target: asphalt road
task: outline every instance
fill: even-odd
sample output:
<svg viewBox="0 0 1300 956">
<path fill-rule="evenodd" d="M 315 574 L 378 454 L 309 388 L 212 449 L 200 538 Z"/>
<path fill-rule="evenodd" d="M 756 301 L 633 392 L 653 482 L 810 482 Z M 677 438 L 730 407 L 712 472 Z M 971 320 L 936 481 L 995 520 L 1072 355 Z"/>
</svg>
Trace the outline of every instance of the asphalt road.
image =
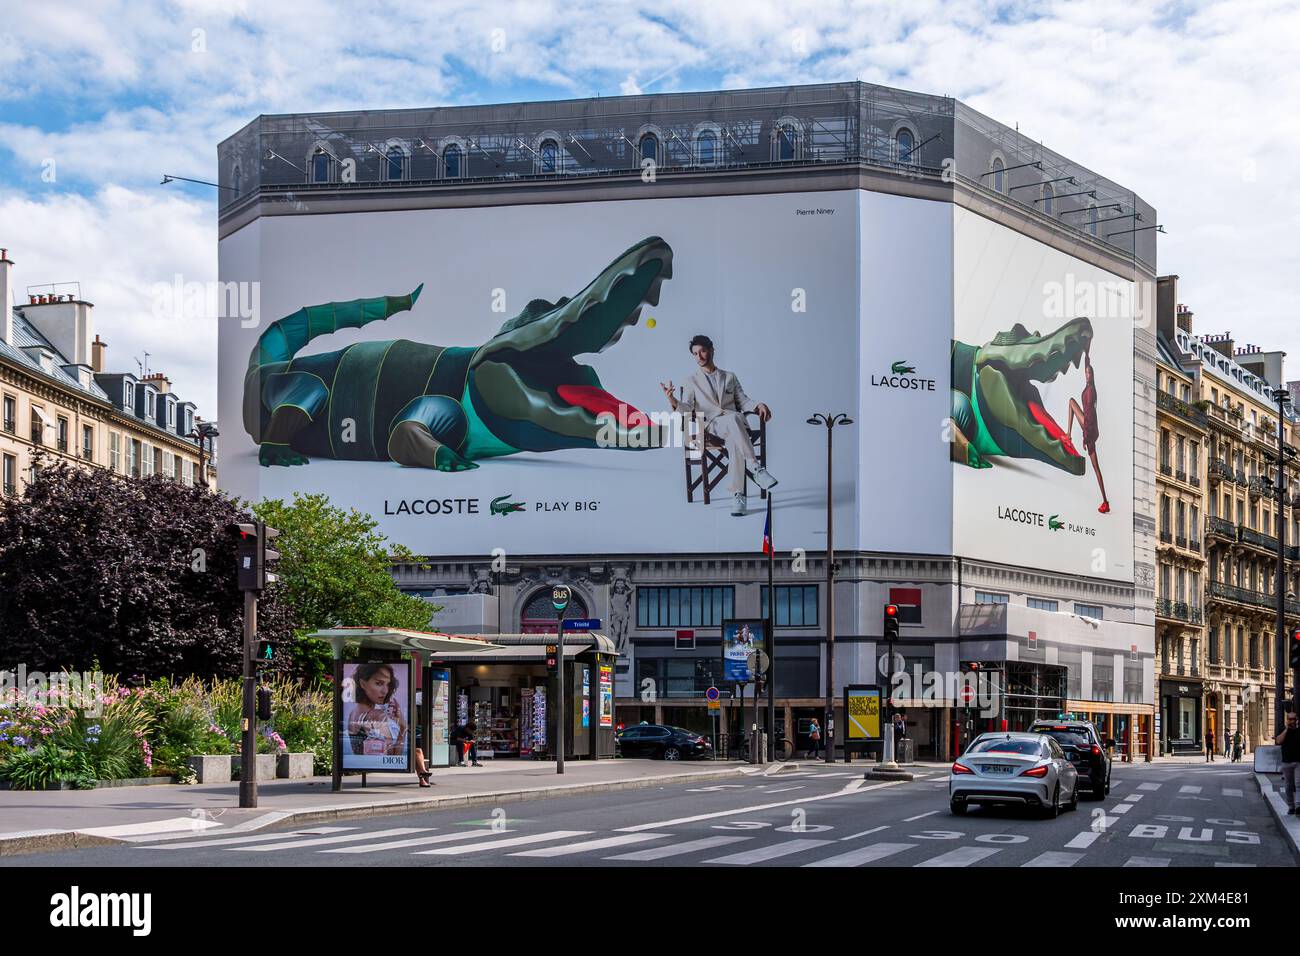
<svg viewBox="0 0 1300 956">
<path fill-rule="evenodd" d="M 910 784 L 883 784 L 862 780 L 862 766 L 810 764 L 772 776 L 511 803 L 499 808 L 467 808 L 268 829 L 254 834 L 224 836 L 217 831 L 171 838 L 148 837 L 132 845 L 0 858 L 5 866 L 357 866 L 694 866 L 1103 867 L 1294 866 L 1293 858 L 1245 764 L 1115 764 L 1111 796 L 1101 802 L 1081 801 L 1078 809 L 1049 821 L 1023 811 L 974 809 L 961 818 L 949 814 L 945 771 L 931 771 Z"/>
</svg>

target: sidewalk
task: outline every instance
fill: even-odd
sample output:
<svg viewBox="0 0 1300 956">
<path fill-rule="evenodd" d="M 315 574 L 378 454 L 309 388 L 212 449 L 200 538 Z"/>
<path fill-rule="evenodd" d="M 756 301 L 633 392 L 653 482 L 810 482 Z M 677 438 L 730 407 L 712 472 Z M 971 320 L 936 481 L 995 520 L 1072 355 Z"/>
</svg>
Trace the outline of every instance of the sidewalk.
<svg viewBox="0 0 1300 956">
<path fill-rule="evenodd" d="M 359 776 L 344 777 L 342 792 L 331 792 L 331 778 L 259 781 L 258 809 L 239 809 L 239 783 L 110 788 L 78 791 L 0 791 L 0 855 L 108 844 L 171 833 L 185 837 L 201 831 L 250 832 L 282 822 L 310 822 L 456 806 L 489 805 L 561 795 L 633 789 L 762 772 L 764 768 L 732 761 L 706 761 L 674 764 L 655 760 L 566 761 L 564 775 L 557 775 L 554 762 L 486 761 L 481 768 L 435 768 L 431 788 L 418 788 L 415 774 L 371 774 L 364 789 Z"/>
</svg>

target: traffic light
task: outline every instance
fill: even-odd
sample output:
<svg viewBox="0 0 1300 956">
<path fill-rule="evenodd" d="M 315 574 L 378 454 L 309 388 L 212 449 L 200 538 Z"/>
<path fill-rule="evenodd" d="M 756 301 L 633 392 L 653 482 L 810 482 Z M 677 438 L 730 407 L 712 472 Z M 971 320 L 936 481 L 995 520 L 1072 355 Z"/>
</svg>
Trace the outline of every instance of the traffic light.
<svg viewBox="0 0 1300 956">
<path fill-rule="evenodd" d="M 1291 633 L 1289 661 L 1290 667 L 1294 669 L 1300 669 L 1300 628 L 1294 628 Z"/>
<path fill-rule="evenodd" d="M 274 659 L 274 641 L 259 639 L 253 643 L 252 658 L 254 664 L 265 665 L 272 663 Z"/>
<path fill-rule="evenodd" d="M 280 558 L 280 553 L 268 546 L 279 535 L 279 531 L 260 522 L 248 523 L 231 523 L 227 525 L 227 533 L 237 536 L 236 551 L 238 586 L 240 590 L 259 592 L 265 589 L 266 585 L 277 582 L 278 576 L 272 573 L 271 565 Z"/>
<path fill-rule="evenodd" d="M 264 721 L 272 720 L 272 690 L 268 687 L 259 687 L 257 690 L 257 719 Z"/>
<path fill-rule="evenodd" d="M 884 630 L 884 640 L 888 642 L 898 640 L 899 636 L 899 610 L 897 605 L 891 603 L 884 606 L 883 626 Z"/>
</svg>

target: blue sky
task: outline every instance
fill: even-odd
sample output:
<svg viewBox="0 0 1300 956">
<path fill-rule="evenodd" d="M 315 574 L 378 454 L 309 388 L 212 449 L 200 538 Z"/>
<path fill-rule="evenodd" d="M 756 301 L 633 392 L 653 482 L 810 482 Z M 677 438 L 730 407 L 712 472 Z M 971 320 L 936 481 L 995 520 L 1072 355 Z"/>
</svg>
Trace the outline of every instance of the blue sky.
<svg viewBox="0 0 1300 956">
<path fill-rule="evenodd" d="M 628 0 L 387 2 L 208 0 L 75 0 L 10 5 L 0 24 L 0 239 L 16 263 L 16 287 L 74 279 L 96 307 L 96 330 L 110 344 L 110 364 L 127 369 L 146 348 L 152 364 L 205 409 L 215 409 L 215 322 L 156 314 L 154 285 L 216 278 L 214 190 L 182 184 L 158 185 L 162 173 L 213 179 L 217 143 L 260 113 L 456 104 L 860 79 L 955 97 L 1136 191 L 1155 206 L 1168 231 L 1159 248 L 1160 271 L 1180 274 L 1181 297 L 1196 311 L 1198 332 L 1232 331 L 1238 341 L 1291 352 L 1290 378 L 1300 377 L 1300 331 L 1290 295 L 1300 264 L 1293 233 L 1300 206 L 1288 169 L 1300 146 L 1300 72 L 1294 68 L 1294 37 L 1300 36 L 1300 2 L 1222 2 L 838 2 L 819 0 Z"/>
</svg>

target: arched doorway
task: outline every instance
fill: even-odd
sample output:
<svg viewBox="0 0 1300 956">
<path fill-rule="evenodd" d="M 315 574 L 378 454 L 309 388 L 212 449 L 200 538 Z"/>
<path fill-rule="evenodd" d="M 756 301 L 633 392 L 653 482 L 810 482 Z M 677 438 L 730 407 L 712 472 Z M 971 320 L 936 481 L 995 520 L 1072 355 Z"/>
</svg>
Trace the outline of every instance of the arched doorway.
<svg viewBox="0 0 1300 956">
<path fill-rule="evenodd" d="M 523 634 L 555 634 L 557 627 L 557 614 L 551 602 L 551 587 L 547 586 L 536 591 L 529 597 L 521 613 L 520 629 Z M 590 616 L 584 601 L 576 592 L 572 593 L 569 605 L 565 612 L 565 617 L 571 619 L 586 618 Z"/>
</svg>

